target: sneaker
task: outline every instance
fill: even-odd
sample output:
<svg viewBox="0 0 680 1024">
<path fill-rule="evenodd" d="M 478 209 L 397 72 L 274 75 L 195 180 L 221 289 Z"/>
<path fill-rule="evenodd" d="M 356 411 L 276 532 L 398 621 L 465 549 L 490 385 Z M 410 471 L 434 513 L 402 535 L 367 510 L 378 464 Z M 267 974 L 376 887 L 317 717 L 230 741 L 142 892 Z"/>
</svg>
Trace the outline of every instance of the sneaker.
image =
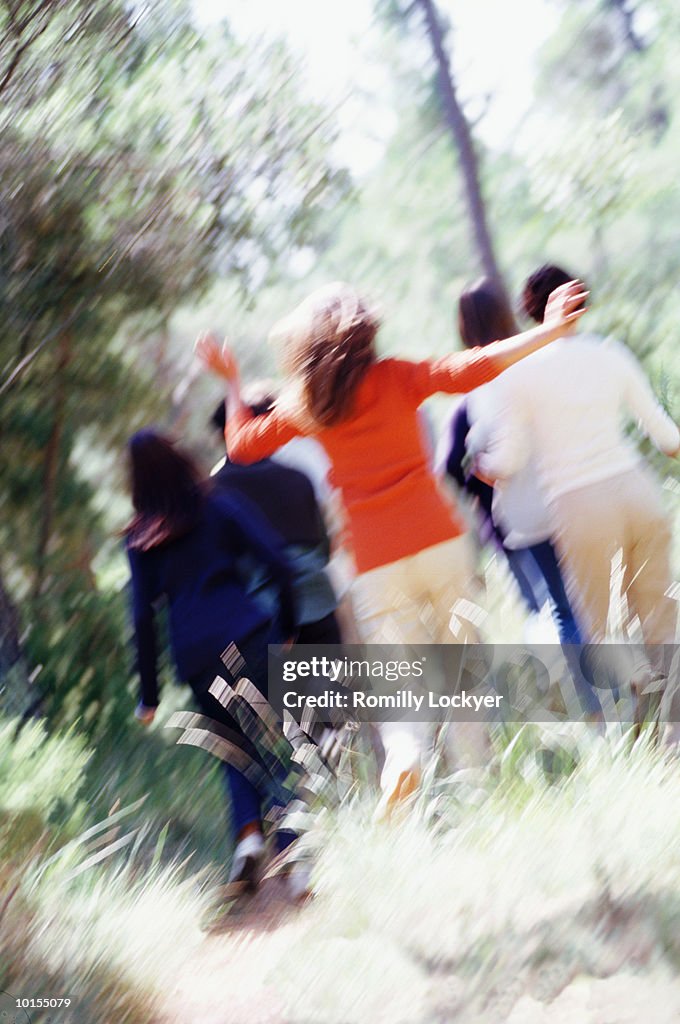
<svg viewBox="0 0 680 1024">
<path fill-rule="evenodd" d="M 237 843 L 234 853 L 227 888 L 229 895 L 238 895 L 244 892 L 255 892 L 258 884 L 261 864 L 264 857 L 265 846 L 263 837 L 261 833 L 253 833 Z"/>
<path fill-rule="evenodd" d="M 307 862 L 302 861 L 293 864 L 286 878 L 288 895 L 291 900 L 296 903 L 301 903 L 310 898 L 312 894 L 311 879 L 311 864 Z"/>
<path fill-rule="evenodd" d="M 387 805 L 390 811 L 393 811 L 395 807 L 403 803 L 416 792 L 420 784 L 420 773 L 414 770 L 400 772 L 396 788 L 388 795 L 387 801 Z"/>
<path fill-rule="evenodd" d="M 409 803 L 409 798 L 418 791 L 421 781 L 420 772 L 413 770 L 403 770 L 399 775 L 393 786 L 384 791 L 374 816 L 376 821 L 388 821 L 396 817 Z"/>
</svg>

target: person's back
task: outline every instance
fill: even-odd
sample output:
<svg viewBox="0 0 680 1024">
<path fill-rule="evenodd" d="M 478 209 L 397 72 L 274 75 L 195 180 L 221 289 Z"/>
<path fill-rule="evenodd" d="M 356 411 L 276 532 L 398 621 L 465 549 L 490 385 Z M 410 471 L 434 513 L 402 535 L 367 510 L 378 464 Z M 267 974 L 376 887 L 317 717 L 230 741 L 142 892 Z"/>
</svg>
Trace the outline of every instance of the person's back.
<svg viewBox="0 0 680 1024">
<path fill-rule="evenodd" d="M 496 429 L 476 464 L 481 473 L 495 479 L 512 476 L 533 452 L 545 492 L 567 589 L 590 643 L 610 635 L 615 621 L 628 626 L 636 615 L 656 671 L 665 674 L 663 646 L 675 642 L 676 604 L 669 596 L 671 530 L 659 484 L 625 434 L 626 420 L 633 419 L 664 454 L 676 455 L 680 441 L 678 428 L 657 401 L 642 368 L 624 345 L 592 335 L 572 335 L 510 369 L 497 383 L 502 394 Z M 548 293 L 569 274 L 549 263 L 532 274 L 524 286 L 523 310 L 539 323 L 543 319 Z"/>
<path fill-rule="evenodd" d="M 341 638 L 334 614 L 337 604 L 337 598 L 327 572 L 329 553 L 329 541 L 312 482 L 304 473 L 267 458 L 246 467 L 226 461 L 212 478 L 217 488 L 237 500 L 244 499 L 259 510 L 282 541 L 293 576 L 299 642 L 338 643 Z M 251 591 L 265 606 L 273 608 L 277 594 L 266 574 L 251 570 Z"/>
<path fill-rule="evenodd" d="M 140 698 L 135 717 L 147 725 L 153 720 L 159 702 L 158 649 L 155 622 L 159 600 L 167 604 L 170 643 L 179 678 L 190 685 L 197 705 L 208 719 L 219 722 L 231 806 L 230 813 L 236 844 L 230 881 L 254 888 L 256 867 L 263 853 L 262 817 L 265 800 L 283 806 L 291 795 L 283 783 L 292 771 L 287 749 L 282 757 L 261 751 L 257 739 L 245 735 L 240 722 L 210 689 L 217 676 L 232 686 L 244 675 L 262 694 L 267 692 L 267 646 L 295 633 L 295 610 L 290 567 L 283 554 L 281 544 L 257 509 L 243 499 L 239 503 L 207 486 L 195 461 L 177 448 L 171 438 L 149 428 L 136 433 L 129 441 L 130 477 L 134 515 L 124 531 L 131 572 L 132 609 Z M 263 565 L 278 588 L 278 620 L 283 633 L 279 634 L 270 614 L 248 595 L 242 564 L 246 558 Z M 279 845 L 290 841 L 291 832 L 279 832 Z"/>
<path fill-rule="evenodd" d="M 264 459 L 247 467 L 227 460 L 212 478 L 214 485 L 228 493 L 241 495 L 258 507 L 272 528 L 276 530 L 286 544 L 298 544 L 313 547 L 326 543 L 325 532 L 312 483 L 306 474 L 270 459 Z"/>
<path fill-rule="evenodd" d="M 249 598 L 240 563 L 247 549 L 238 523 L 243 512 L 224 495 L 207 495 L 197 524 L 182 536 L 146 551 L 129 550 L 130 561 L 137 571 L 133 576 L 138 607 L 147 609 L 150 603 L 163 596 L 167 599 L 170 641 L 180 678 L 189 679 L 213 661 L 231 638 L 246 636 L 268 623 L 268 614 Z"/>
<path fill-rule="evenodd" d="M 547 501 L 551 501 L 561 494 L 623 473 L 639 464 L 640 456 L 625 432 L 626 420 L 635 419 L 662 451 L 673 451 L 677 445 L 677 427 L 658 405 L 640 367 L 630 352 L 618 342 L 589 333 L 560 340 L 507 371 L 498 383 L 504 396 L 504 406 L 498 426 L 499 433 L 492 445 L 493 451 L 480 460 L 480 466 L 495 476 L 509 475 L 524 464 L 530 444 Z"/>
<path fill-rule="evenodd" d="M 351 416 L 318 430 L 317 436 L 332 459 L 332 482 L 341 489 L 352 528 L 354 549 L 360 572 L 407 556 L 422 548 L 454 537 L 465 531 L 462 522 L 452 523 L 451 513 L 438 492 L 425 447 L 418 409 L 424 399 L 425 382 L 419 383 L 419 365 L 396 359 L 382 359 L 368 368 L 357 390 Z"/>
</svg>

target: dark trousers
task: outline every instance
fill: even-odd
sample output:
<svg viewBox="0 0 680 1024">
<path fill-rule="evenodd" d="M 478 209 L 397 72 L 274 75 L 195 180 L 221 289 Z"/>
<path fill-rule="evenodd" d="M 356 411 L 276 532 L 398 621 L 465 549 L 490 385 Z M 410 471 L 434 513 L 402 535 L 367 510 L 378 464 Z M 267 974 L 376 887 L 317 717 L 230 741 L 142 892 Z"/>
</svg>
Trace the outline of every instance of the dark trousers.
<svg viewBox="0 0 680 1024">
<path fill-rule="evenodd" d="M 341 643 L 340 628 L 335 613 L 331 613 L 323 618 L 314 622 L 305 624 L 299 627 L 296 644 L 337 645 Z"/>
<path fill-rule="evenodd" d="M 285 805 L 286 801 L 281 784 L 287 774 L 287 767 L 272 757 L 266 767 L 254 741 L 245 735 L 240 724 L 208 690 L 218 674 L 233 686 L 237 680 L 218 657 L 211 668 L 190 680 L 196 703 L 206 716 L 227 727 L 236 735 L 240 747 L 271 780 L 271 784 L 257 784 L 239 769 L 227 762 L 222 763 L 227 793 L 231 809 L 232 828 L 236 839 L 246 825 L 260 822 L 266 810 L 275 804 Z M 278 631 L 267 628 L 234 642 L 245 663 L 243 673 L 262 694 L 267 695 L 268 644 L 282 641 Z M 294 836 L 283 833 L 280 837 L 279 848 L 283 848 Z"/>
<path fill-rule="evenodd" d="M 534 613 L 538 613 L 547 601 L 551 601 L 553 618 L 562 644 L 581 644 L 582 636 L 567 596 L 555 550 L 549 540 L 529 547 L 513 550 L 504 548 L 510 569 L 518 584 L 523 597 L 530 610 Z"/>
<path fill-rule="evenodd" d="M 512 573 L 530 611 L 539 612 L 548 599 L 552 607 L 552 614 L 567 665 L 584 715 L 598 715 L 602 709 L 595 690 L 584 674 L 581 659 L 584 639 L 566 594 L 556 552 L 549 540 L 528 548 L 504 549 Z"/>
<path fill-rule="evenodd" d="M 581 663 L 583 637 L 567 596 L 555 549 L 549 540 L 526 548 L 513 550 L 504 548 L 509 565 L 527 605 L 532 612 L 538 613 L 548 599 L 551 603 L 553 619 L 557 628 L 565 659 L 569 668 L 583 713 L 589 715 L 598 714 L 601 710 L 601 705 L 593 687 L 584 673 Z"/>
</svg>

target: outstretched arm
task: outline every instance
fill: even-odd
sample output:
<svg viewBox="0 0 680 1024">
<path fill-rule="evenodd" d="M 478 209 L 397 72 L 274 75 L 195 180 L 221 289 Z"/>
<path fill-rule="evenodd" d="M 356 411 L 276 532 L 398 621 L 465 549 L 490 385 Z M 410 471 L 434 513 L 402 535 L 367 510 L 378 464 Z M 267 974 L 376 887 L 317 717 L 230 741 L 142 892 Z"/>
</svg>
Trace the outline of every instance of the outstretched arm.
<svg viewBox="0 0 680 1024">
<path fill-rule="evenodd" d="M 584 288 L 582 282 L 574 280 L 559 287 L 552 292 L 547 303 L 543 323 L 516 336 L 497 342 L 485 349 L 500 372 L 560 337 L 572 331 L 576 323 L 586 311 L 585 302 L 589 293 Z"/>
<path fill-rule="evenodd" d="M 585 311 L 584 302 L 588 294 L 580 281 L 572 281 L 556 289 L 549 298 L 543 323 L 518 335 L 482 347 L 454 353 L 438 360 L 429 360 L 419 363 L 401 363 L 407 386 L 418 404 L 434 393 L 466 393 L 493 379 L 515 363 L 571 331 Z"/>
<path fill-rule="evenodd" d="M 199 362 L 211 373 L 224 381 L 226 388 L 226 395 L 227 409 L 240 409 L 242 405 L 240 390 L 240 373 L 237 361 L 227 342 L 221 345 L 216 335 L 210 332 L 203 332 L 197 339 L 194 350 Z"/>
<path fill-rule="evenodd" d="M 221 346 L 215 335 L 207 333 L 199 336 L 195 346 L 196 355 L 205 368 L 225 382 L 227 392 L 226 396 L 228 416 L 225 429 L 225 440 L 229 458 L 236 462 L 246 464 L 258 461 L 269 456 L 301 432 L 281 410 L 275 407 L 270 413 L 255 417 L 241 400 L 239 370 L 237 361 L 227 343 Z"/>
</svg>

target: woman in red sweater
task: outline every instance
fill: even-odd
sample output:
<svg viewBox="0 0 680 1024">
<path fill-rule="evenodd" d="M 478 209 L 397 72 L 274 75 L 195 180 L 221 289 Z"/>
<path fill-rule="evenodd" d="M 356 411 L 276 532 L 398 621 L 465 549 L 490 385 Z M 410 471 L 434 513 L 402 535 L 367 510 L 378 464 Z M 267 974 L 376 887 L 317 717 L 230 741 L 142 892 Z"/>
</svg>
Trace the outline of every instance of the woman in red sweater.
<svg viewBox="0 0 680 1024">
<path fill-rule="evenodd" d="M 231 460 L 246 463 L 266 458 L 297 435 L 314 436 L 323 445 L 332 464 L 332 481 L 342 494 L 357 570 L 353 593 L 358 626 L 365 643 L 451 643 L 470 639 L 463 612 L 473 569 L 464 533 L 465 525 L 440 495 L 424 448 L 418 408 L 432 393 L 465 393 L 489 381 L 511 365 L 564 334 L 583 313 L 584 290 L 576 280 L 557 289 L 550 297 L 543 324 L 515 337 L 434 360 L 412 361 L 377 356 L 374 342 L 380 322 L 359 295 L 346 284 L 332 284 L 317 290 L 272 331 L 281 348 L 288 385 L 270 414 L 255 418 L 240 401 L 238 366 L 228 346 L 221 348 L 213 335 L 200 336 L 196 353 L 206 367 L 228 383 L 228 408 L 233 411 L 224 431 Z M 400 771 L 396 789 L 414 785 L 408 771 Z M 422 743 L 412 743 L 413 758 L 421 755 Z M 389 743 L 385 771 L 391 776 Z"/>
</svg>

